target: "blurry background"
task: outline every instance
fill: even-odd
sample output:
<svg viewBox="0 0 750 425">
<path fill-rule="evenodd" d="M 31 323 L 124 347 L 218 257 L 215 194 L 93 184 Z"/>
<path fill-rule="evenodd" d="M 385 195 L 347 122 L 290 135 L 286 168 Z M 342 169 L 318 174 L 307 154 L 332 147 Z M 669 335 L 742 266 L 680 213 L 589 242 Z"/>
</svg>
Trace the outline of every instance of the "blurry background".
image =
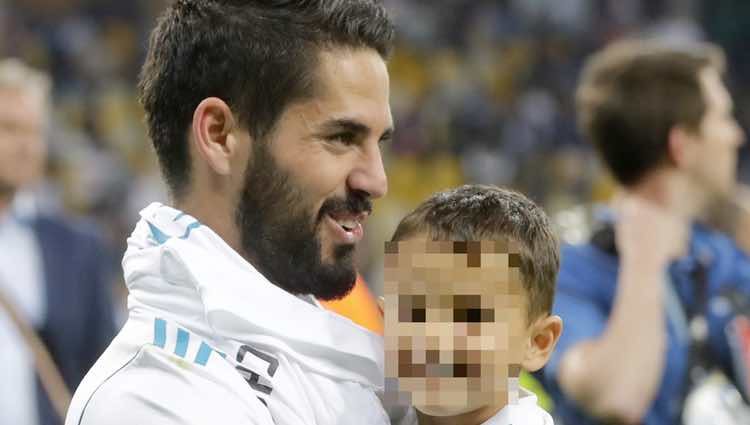
<svg viewBox="0 0 750 425">
<path fill-rule="evenodd" d="M 750 123 L 750 1 L 741 0 L 386 0 L 398 27 L 397 48 L 391 62 L 392 106 L 397 129 L 395 139 L 385 156 L 390 185 L 388 197 L 377 202 L 361 254 L 361 271 L 375 293 L 380 293 L 383 244 L 401 217 L 432 192 L 468 182 L 494 183 L 521 190 L 546 208 L 561 223 L 571 218 L 562 213 L 572 206 L 606 199 L 613 189 L 588 145 L 577 132 L 572 99 L 578 73 L 586 56 L 607 42 L 626 35 L 645 34 L 679 40 L 705 39 L 717 43 L 728 51 L 729 81 L 740 122 L 747 131 Z M 0 57 L 16 56 L 51 74 L 54 80 L 54 123 L 49 134 L 50 160 L 42 195 L 45 208 L 94 217 L 104 229 L 119 259 L 139 210 L 151 202 L 167 199 L 135 95 L 135 81 L 146 50 L 148 34 L 166 0 L 0 0 Z M 750 166 L 746 147 L 741 154 L 740 180 L 750 181 Z M 121 296 L 125 285 L 115 284 Z"/>
</svg>

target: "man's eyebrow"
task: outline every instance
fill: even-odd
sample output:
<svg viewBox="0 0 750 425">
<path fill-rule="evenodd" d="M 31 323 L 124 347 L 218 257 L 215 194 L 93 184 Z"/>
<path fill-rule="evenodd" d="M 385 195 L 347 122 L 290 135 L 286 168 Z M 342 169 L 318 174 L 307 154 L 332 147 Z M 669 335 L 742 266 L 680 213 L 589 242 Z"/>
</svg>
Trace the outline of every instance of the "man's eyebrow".
<svg viewBox="0 0 750 425">
<path fill-rule="evenodd" d="M 335 119 L 327 122 L 322 125 L 322 133 L 349 132 L 357 135 L 364 136 L 369 135 L 371 131 L 370 127 L 360 122 L 353 119 Z M 388 139 L 392 137 L 394 129 L 390 127 L 386 129 L 380 139 Z"/>
<path fill-rule="evenodd" d="M 367 125 L 352 119 L 335 119 L 325 122 L 322 126 L 322 132 L 330 133 L 346 131 L 349 132 L 366 135 L 370 133 L 370 129 Z"/>
</svg>

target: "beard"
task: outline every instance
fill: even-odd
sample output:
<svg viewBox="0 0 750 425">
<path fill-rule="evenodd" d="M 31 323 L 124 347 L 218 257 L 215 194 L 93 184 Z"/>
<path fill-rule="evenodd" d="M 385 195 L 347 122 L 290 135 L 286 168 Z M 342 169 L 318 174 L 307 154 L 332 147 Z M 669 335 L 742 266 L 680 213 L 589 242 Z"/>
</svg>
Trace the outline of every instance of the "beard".
<svg viewBox="0 0 750 425">
<path fill-rule="evenodd" d="M 240 233 L 241 247 L 250 262 L 272 283 L 294 295 L 310 294 L 323 301 L 343 298 L 354 286 L 357 274 L 354 263 L 355 245 L 337 245 L 333 248 L 330 263 L 323 263 L 321 252 L 322 248 L 318 234 L 326 214 L 344 212 L 356 214 L 371 211 L 371 204 L 368 197 L 354 193 L 347 196 L 347 199 L 327 199 L 317 213 L 312 212 L 314 207 L 313 202 L 305 197 L 303 189 L 294 184 L 289 173 L 279 168 L 264 141 L 253 145 L 253 154 L 245 174 L 245 181 L 235 214 L 235 219 Z"/>
</svg>

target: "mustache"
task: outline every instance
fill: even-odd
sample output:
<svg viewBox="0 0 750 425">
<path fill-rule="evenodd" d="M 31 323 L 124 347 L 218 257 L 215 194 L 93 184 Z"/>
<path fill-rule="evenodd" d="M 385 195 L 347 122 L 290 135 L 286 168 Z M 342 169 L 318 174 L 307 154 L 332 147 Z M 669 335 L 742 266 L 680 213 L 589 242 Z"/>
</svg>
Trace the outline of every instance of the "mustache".
<svg viewBox="0 0 750 425">
<path fill-rule="evenodd" d="M 327 214 L 332 215 L 346 213 L 356 215 L 363 213 L 371 214 L 372 210 L 372 203 L 368 196 L 357 194 L 349 194 L 346 199 L 336 198 L 332 198 L 325 201 L 321 207 L 318 216 L 318 222 Z"/>
</svg>

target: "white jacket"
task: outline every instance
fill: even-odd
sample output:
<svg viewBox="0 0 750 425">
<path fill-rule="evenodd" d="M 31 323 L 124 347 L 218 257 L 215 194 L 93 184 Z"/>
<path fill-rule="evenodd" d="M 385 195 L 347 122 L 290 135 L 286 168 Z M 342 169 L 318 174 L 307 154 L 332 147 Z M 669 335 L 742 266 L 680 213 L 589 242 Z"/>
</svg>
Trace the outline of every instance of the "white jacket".
<svg viewBox="0 0 750 425">
<path fill-rule="evenodd" d="M 142 218 L 131 236 L 123 262 L 129 293 L 127 323 L 78 388 L 67 416 L 66 425 L 178 425 L 237 424 L 278 425 L 388 424 L 389 420 L 376 393 L 382 391 L 383 373 L 383 345 L 380 337 L 344 318 L 321 308 L 314 300 L 296 297 L 272 284 L 213 232 L 193 218 L 167 206 L 153 204 L 141 212 Z"/>
</svg>

